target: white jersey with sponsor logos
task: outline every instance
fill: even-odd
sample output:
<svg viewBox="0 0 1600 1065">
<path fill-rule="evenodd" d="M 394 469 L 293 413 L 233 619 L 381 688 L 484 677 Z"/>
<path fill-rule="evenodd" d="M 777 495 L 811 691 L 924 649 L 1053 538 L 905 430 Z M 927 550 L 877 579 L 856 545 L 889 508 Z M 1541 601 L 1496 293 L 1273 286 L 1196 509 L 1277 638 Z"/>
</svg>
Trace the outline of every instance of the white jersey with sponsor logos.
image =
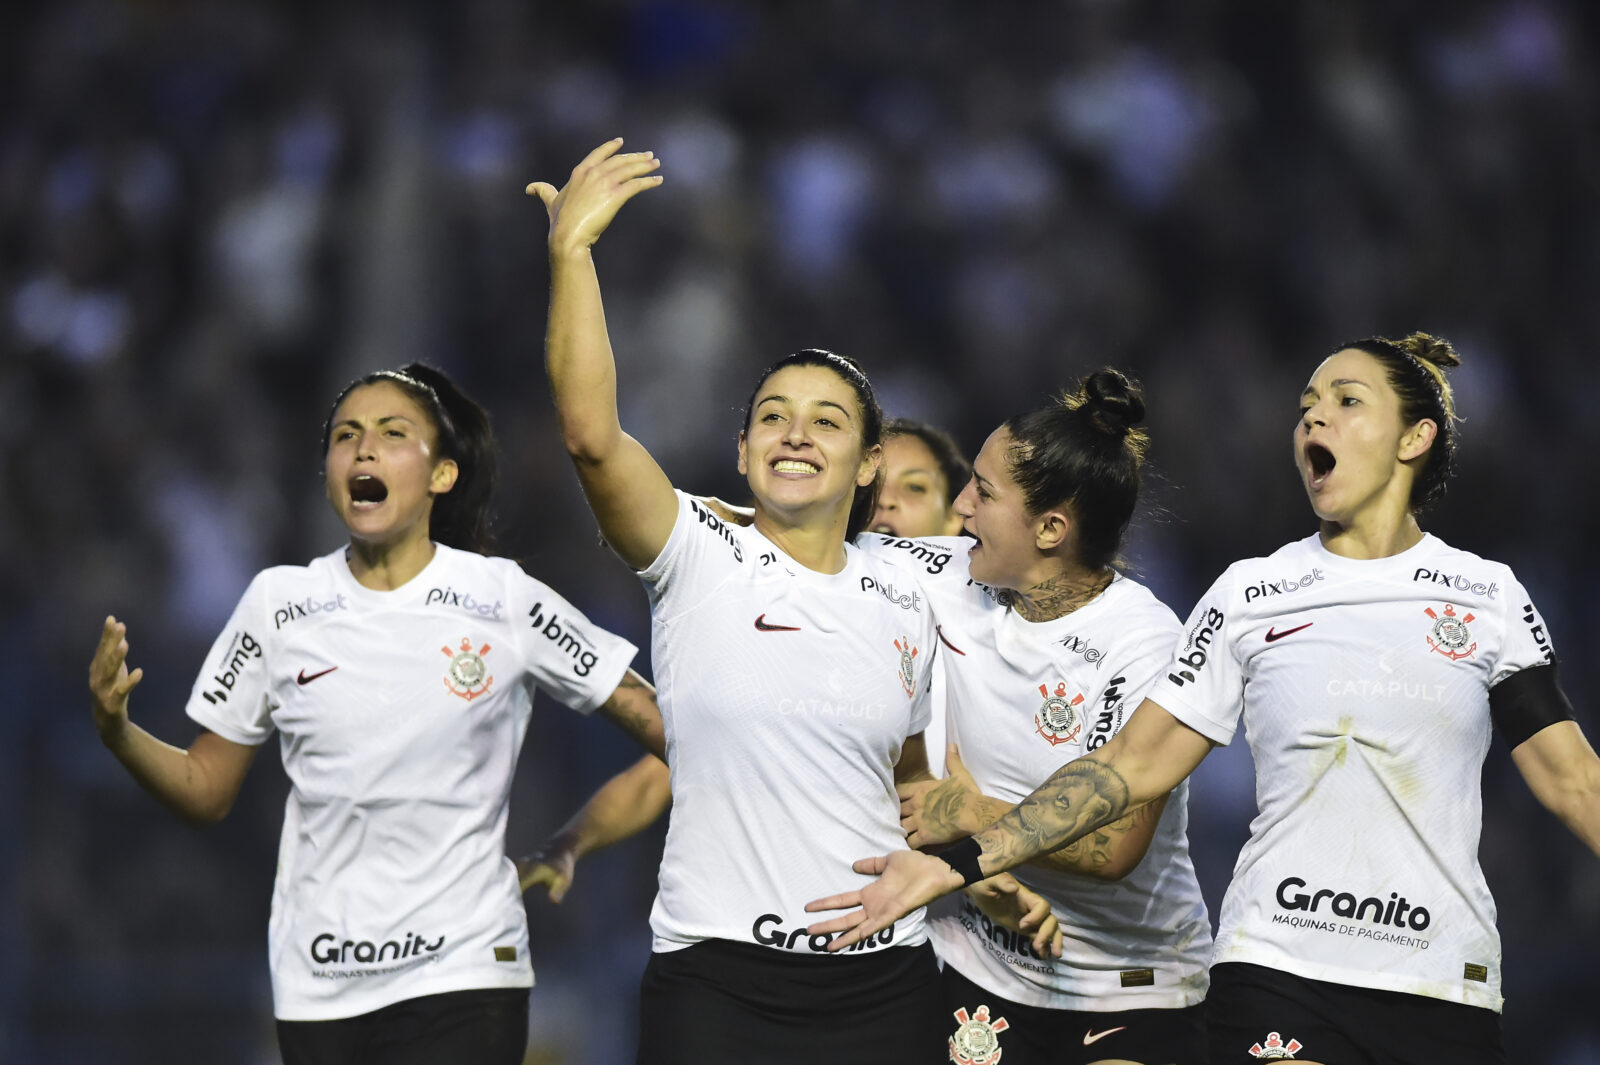
<svg viewBox="0 0 1600 1065">
<path fill-rule="evenodd" d="M 846 568 L 832 576 L 803 568 L 753 527 L 731 527 L 681 491 L 678 518 L 662 554 L 641 575 L 651 599 L 654 678 L 666 729 L 673 801 L 652 921 L 655 951 L 671 951 L 708 939 L 723 939 L 809 954 L 824 953 L 827 937 L 807 937 L 805 902 L 871 881 L 850 867 L 857 858 L 905 848 L 893 775 L 906 736 L 922 732 L 929 720 L 928 679 L 938 637 L 915 574 L 846 546 Z M 915 945 L 926 940 L 920 909 L 853 951 Z"/>
<path fill-rule="evenodd" d="M 1501 1003 L 1500 947 L 1493 902 L 1477 859 L 1482 816 L 1481 769 L 1490 741 L 1489 690 L 1515 671 L 1553 661 L 1553 650 L 1530 599 L 1507 567 L 1426 537 L 1392 558 L 1354 560 L 1331 554 L 1316 535 L 1230 567 L 1195 608 L 1174 664 L 1148 697 L 1217 744 L 1229 743 L 1242 717 L 1255 763 L 1258 811 L 1223 904 L 1214 961 L 1255 963 L 1319 980 L 1415 994 L 1498 1010 Z"/>
<path fill-rule="evenodd" d="M 514 864 L 504 853 L 510 785 L 537 687 L 578 711 L 591 712 L 615 690 L 636 650 L 631 644 L 594 626 L 563 599 L 510 561 L 438 546 L 427 567 L 393 592 L 368 590 L 353 579 L 341 550 L 302 566 L 273 567 L 256 575 L 211 653 L 186 706 L 190 718 L 235 743 L 259 745 L 277 731 L 290 783 L 268 931 L 276 1017 L 289 1021 L 351 1017 L 409 998 L 448 991 L 532 985 L 526 918 Z"/>
<path fill-rule="evenodd" d="M 1139 583 L 1119 576 L 1095 600 L 1059 619 L 1033 624 L 999 602 L 990 590 L 970 579 L 967 556 L 973 541 L 954 537 L 911 540 L 876 535 L 859 538 L 863 549 L 919 567 L 939 625 L 951 738 L 982 793 L 1017 804 L 1064 764 L 1106 743 L 1169 663 L 1181 627 L 1173 613 Z M 1063 958 L 1039 957 L 1023 938 L 993 925 L 963 898 L 959 913 L 937 916 L 929 930 L 941 958 L 974 982 L 1014 1002 L 1050 1008 L 1103 1012 L 1189 1006 L 1205 998 L 1211 926 L 1187 847 L 1187 783 L 1171 794 L 1143 861 L 1124 879 L 1111 882 L 1024 864 L 1011 872 L 1050 901 L 1066 936 Z"/>
</svg>

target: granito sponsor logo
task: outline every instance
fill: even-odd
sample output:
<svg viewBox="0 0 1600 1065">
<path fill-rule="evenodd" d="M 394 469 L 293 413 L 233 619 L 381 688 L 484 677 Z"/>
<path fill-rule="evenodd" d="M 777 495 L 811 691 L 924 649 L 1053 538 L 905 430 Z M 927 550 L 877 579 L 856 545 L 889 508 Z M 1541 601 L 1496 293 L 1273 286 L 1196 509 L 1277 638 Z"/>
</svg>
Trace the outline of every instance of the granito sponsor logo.
<svg viewBox="0 0 1600 1065">
<path fill-rule="evenodd" d="M 492 602 L 478 598 L 467 592 L 455 590 L 451 587 L 429 589 L 425 597 L 425 606 L 437 604 L 458 609 L 484 618 L 500 619 L 503 605 L 499 600 Z"/>
<path fill-rule="evenodd" d="M 224 703 L 245 670 L 253 661 L 261 659 L 264 652 L 261 644 L 247 631 L 241 630 L 235 633 L 227 648 L 219 660 L 218 671 L 211 679 L 218 686 L 213 690 L 202 690 L 203 697 L 212 704 Z"/>
<path fill-rule="evenodd" d="M 690 499 L 691 508 L 701 525 L 705 525 L 720 536 L 732 549 L 737 562 L 743 562 L 742 546 L 725 522 L 713 513 L 700 505 L 698 501 Z"/>
<path fill-rule="evenodd" d="M 1255 599 L 1268 596 L 1289 594 L 1308 587 L 1313 583 L 1325 580 L 1323 571 L 1319 568 L 1314 568 L 1310 573 L 1298 578 L 1286 578 L 1275 581 L 1259 581 L 1245 588 L 1245 600 L 1247 604 Z"/>
<path fill-rule="evenodd" d="M 1111 680 L 1101 696 L 1101 708 L 1097 713 L 1095 721 L 1085 742 L 1085 751 L 1092 751 L 1105 744 L 1118 729 L 1123 719 L 1124 711 L 1122 704 L 1123 685 L 1127 683 L 1125 677 L 1119 676 Z"/>
<path fill-rule="evenodd" d="M 991 953 L 1008 965 L 1039 973 L 1053 974 L 1056 968 L 1033 949 L 1028 934 L 1014 932 L 994 922 L 964 896 L 958 920 L 967 931 L 980 939 Z"/>
<path fill-rule="evenodd" d="M 324 601 L 315 600 L 309 597 L 298 602 L 288 602 L 274 612 L 274 627 L 279 630 L 285 625 L 297 620 L 320 614 L 349 609 L 344 593 L 339 593 L 332 599 Z"/>
<path fill-rule="evenodd" d="M 1073 635 L 1067 635 L 1056 641 L 1070 652 L 1082 656 L 1086 662 L 1098 669 L 1104 656 L 1101 650 L 1091 645 L 1090 638 Z"/>
<path fill-rule="evenodd" d="M 865 591 L 875 591 L 893 604 L 903 609 L 921 613 L 921 600 L 919 591 L 908 593 L 901 592 L 892 584 L 881 584 L 872 578 L 863 576 L 860 580 L 860 590 Z"/>
<path fill-rule="evenodd" d="M 557 649 L 569 655 L 574 661 L 574 673 L 579 676 L 587 676 L 598 661 L 597 653 L 593 649 L 593 643 L 569 622 L 564 627 L 559 616 L 552 610 L 548 615 L 544 613 L 542 601 L 535 604 L 528 615 L 532 619 L 531 627 L 556 645 Z"/>
<path fill-rule="evenodd" d="M 1339 929 L 1324 926 L 1330 924 L 1327 917 L 1312 918 L 1324 901 L 1329 903 L 1324 913 L 1374 925 L 1425 931 L 1431 923 L 1431 914 L 1425 906 L 1414 906 L 1403 896 L 1391 891 L 1387 900 L 1374 896 L 1359 899 L 1351 892 L 1327 888 L 1316 889 L 1309 895 L 1299 890 L 1307 887 L 1306 880 L 1291 875 L 1281 881 L 1276 890 L 1276 901 L 1282 910 L 1309 915 L 1278 922 L 1333 931 Z"/>
<path fill-rule="evenodd" d="M 403 940 L 388 940 L 380 944 L 371 941 L 343 939 L 332 933 L 324 932 L 313 939 L 309 952 L 312 961 L 318 964 L 380 964 L 386 961 L 397 961 L 436 952 L 444 945 L 447 936 L 441 935 L 429 944 L 425 936 L 408 932 Z"/>
<path fill-rule="evenodd" d="M 1225 620 L 1225 614 L 1214 608 L 1208 608 L 1190 634 L 1185 646 L 1186 653 L 1177 659 L 1177 664 L 1188 668 L 1179 668 L 1168 674 L 1168 680 L 1178 685 L 1195 682 L 1197 673 L 1204 667 L 1211 652 L 1211 645 Z"/>
<path fill-rule="evenodd" d="M 1498 584 L 1492 581 L 1487 583 L 1476 581 L 1464 574 L 1451 574 L 1444 571 L 1420 567 L 1414 571 L 1412 581 L 1421 581 L 1439 585 L 1465 593 L 1484 596 L 1490 600 L 1494 600 L 1499 591 Z"/>
<path fill-rule="evenodd" d="M 1335 679 L 1328 680 L 1326 688 L 1327 694 L 1334 697 L 1385 700 L 1402 698 L 1426 702 L 1441 702 L 1445 689 L 1444 685 L 1414 683 L 1393 679 L 1378 678 L 1364 679 Z"/>
<path fill-rule="evenodd" d="M 1531 602 L 1524 605 L 1523 610 L 1523 621 L 1529 628 L 1530 633 L 1546 662 L 1552 664 L 1557 661 L 1551 643 L 1545 631 L 1544 626 Z"/>
<path fill-rule="evenodd" d="M 890 536 L 881 536 L 880 541 L 884 546 L 901 549 L 908 553 L 912 559 L 923 565 L 929 574 L 941 573 L 952 557 L 952 553 L 921 541 L 910 539 L 900 539 Z"/>
<path fill-rule="evenodd" d="M 828 945 L 835 937 L 835 933 L 807 935 L 804 921 L 800 926 L 788 931 L 784 929 L 781 915 L 766 912 L 755 919 L 751 927 L 751 937 L 754 942 L 787 950 L 800 950 L 798 944 L 803 940 L 805 949 L 815 953 L 826 953 Z M 892 924 L 844 949 L 844 953 L 870 950 L 891 944 L 896 926 Z"/>
</svg>

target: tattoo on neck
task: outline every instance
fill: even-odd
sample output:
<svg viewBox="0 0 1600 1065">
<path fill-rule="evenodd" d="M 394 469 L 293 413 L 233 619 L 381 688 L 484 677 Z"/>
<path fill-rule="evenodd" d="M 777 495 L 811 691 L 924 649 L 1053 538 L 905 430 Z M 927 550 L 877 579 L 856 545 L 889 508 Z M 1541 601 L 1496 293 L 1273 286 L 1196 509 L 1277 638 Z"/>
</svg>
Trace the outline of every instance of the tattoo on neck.
<svg viewBox="0 0 1600 1065">
<path fill-rule="evenodd" d="M 1104 570 L 1087 575 L 1062 574 L 1024 590 L 1013 590 L 1009 597 L 1010 604 L 1026 621 L 1039 622 L 1054 620 L 1082 607 L 1104 591 L 1114 579 L 1114 571 Z"/>
</svg>

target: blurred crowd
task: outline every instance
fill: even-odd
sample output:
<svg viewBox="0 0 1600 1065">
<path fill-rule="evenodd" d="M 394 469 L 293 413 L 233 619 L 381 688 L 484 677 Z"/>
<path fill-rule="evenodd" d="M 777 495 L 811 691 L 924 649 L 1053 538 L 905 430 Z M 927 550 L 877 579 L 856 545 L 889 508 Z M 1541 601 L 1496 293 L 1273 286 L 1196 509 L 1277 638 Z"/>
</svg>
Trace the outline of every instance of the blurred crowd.
<svg viewBox="0 0 1600 1065">
<path fill-rule="evenodd" d="M 647 612 L 637 582 L 598 545 L 555 432 L 540 360 L 547 298 L 543 209 L 520 191 L 532 179 L 560 182 L 585 151 L 615 134 L 662 157 L 666 184 L 629 207 L 596 250 L 620 369 L 624 420 L 684 487 L 739 498 L 732 456 L 741 407 L 760 367 L 799 346 L 830 346 L 864 362 L 889 412 L 939 423 L 974 452 L 993 424 L 1102 364 L 1132 369 L 1148 387 L 1155 476 L 1128 560 L 1181 616 L 1224 565 L 1312 531 L 1288 452 L 1297 394 L 1317 360 L 1346 338 L 1426 329 L 1463 352 L 1461 477 L 1427 524 L 1454 544 L 1512 564 L 1549 619 L 1581 720 L 1600 733 L 1600 647 L 1589 619 L 1600 518 L 1586 464 L 1597 449 L 1600 315 L 1600 8 L 1575 0 L 1462 0 L 1456 4 L 1091 0 L 1016 3 L 670 0 L 252 3 L 227 0 L 69 0 L 5 5 L 0 25 L 0 660 L 7 730 L 0 773 L 0 1062 L 273 1062 L 264 932 L 285 783 L 274 751 L 259 759 L 233 816 L 204 832 L 183 827 L 136 789 L 93 736 L 83 676 L 102 617 L 128 621 L 133 664 L 146 668 L 132 717 L 173 742 L 193 736 L 181 707 L 207 647 L 256 569 L 330 551 L 341 533 L 322 499 L 318 430 L 338 387 L 363 370 L 421 358 L 447 369 L 490 405 L 502 438 L 501 547 L 604 624 L 648 646 Z M 1483 855 L 1506 942 L 1506 1035 L 1513 1062 L 1600 1063 L 1600 1021 L 1568 1005 L 1600 994 L 1600 864 L 1537 807 L 1498 745 L 1488 757 Z M 603 1065 L 631 1060 L 633 992 L 645 959 L 659 834 L 590 860 L 562 908 L 530 896 L 536 974 L 531 1062 Z M 522 761 L 509 846 L 525 852 L 633 751 L 604 725 L 541 704 Z M 1254 806 L 1243 740 L 1212 757 L 1193 787 L 1192 836 L 1213 912 Z"/>
</svg>

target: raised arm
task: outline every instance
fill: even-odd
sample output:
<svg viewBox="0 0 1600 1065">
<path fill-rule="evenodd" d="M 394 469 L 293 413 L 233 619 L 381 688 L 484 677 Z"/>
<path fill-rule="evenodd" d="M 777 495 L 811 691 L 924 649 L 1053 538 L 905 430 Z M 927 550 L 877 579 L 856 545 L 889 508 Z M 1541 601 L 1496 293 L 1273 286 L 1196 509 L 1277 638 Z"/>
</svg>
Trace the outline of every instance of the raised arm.
<svg viewBox="0 0 1600 1065">
<path fill-rule="evenodd" d="M 552 279 L 545 361 L 565 444 L 605 540 L 634 569 L 644 569 L 657 557 L 669 538 L 678 509 L 670 481 L 645 448 L 622 430 L 617 408 L 616 371 L 591 249 L 623 204 L 639 193 L 660 184 L 659 163 L 650 152 L 619 154 L 620 137 L 596 148 L 574 170 L 566 186 L 559 191 L 544 181 L 530 184 L 526 191 L 543 201 L 550 217 L 549 248 Z"/>
<path fill-rule="evenodd" d="M 829 951 L 844 949 L 940 896 L 1064 846 L 1162 796 L 1188 776 L 1210 750 L 1211 742 L 1173 717 L 1160 706 L 1146 698 L 1115 738 L 1099 749 L 1062 767 L 1010 812 L 940 858 L 910 850 L 858 861 L 855 870 L 879 878 L 860 890 L 813 901 L 805 907 L 811 912 L 860 906 L 849 914 L 809 926 L 812 934 L 843 932 L 830 943 Z"/>
<path fill-rule="evenodd" d="M 1538 800 L 1561 820 L 1595 855 L 1600 855 L 1600 760 L 1575 721 L 1567 720 L 1548 725 L 1515 747 L 1512 752 L 1513 761 Z"/>
<path fill-rule="evenodd" d="M 126 625 L 107 616 L 89 672 L 93 719 L 101 740 L 140 785 L 180 817 L 197 825 L 220 821 L 230 810 L 258 748 L 236 743 L 204 730 L 187 750 L 162 742 L 128 719 L 129 695 L 142 679 L 142 669 L 127 670 Z"/>
<path fill-rule="evenodd" d="M 523 892 L 540 883 L 547 886 L 550 900 L 559 903 L 570 887 L 578 860 L 589 853 L 621 842 L 644 830 L 665 812 L 671 803 L 670 776 L 667 764 L 653 755 L 646 755 L 632 766 L 608 780 L 571 819 L 527 857 L 516 861 Z"/>
</svg>

